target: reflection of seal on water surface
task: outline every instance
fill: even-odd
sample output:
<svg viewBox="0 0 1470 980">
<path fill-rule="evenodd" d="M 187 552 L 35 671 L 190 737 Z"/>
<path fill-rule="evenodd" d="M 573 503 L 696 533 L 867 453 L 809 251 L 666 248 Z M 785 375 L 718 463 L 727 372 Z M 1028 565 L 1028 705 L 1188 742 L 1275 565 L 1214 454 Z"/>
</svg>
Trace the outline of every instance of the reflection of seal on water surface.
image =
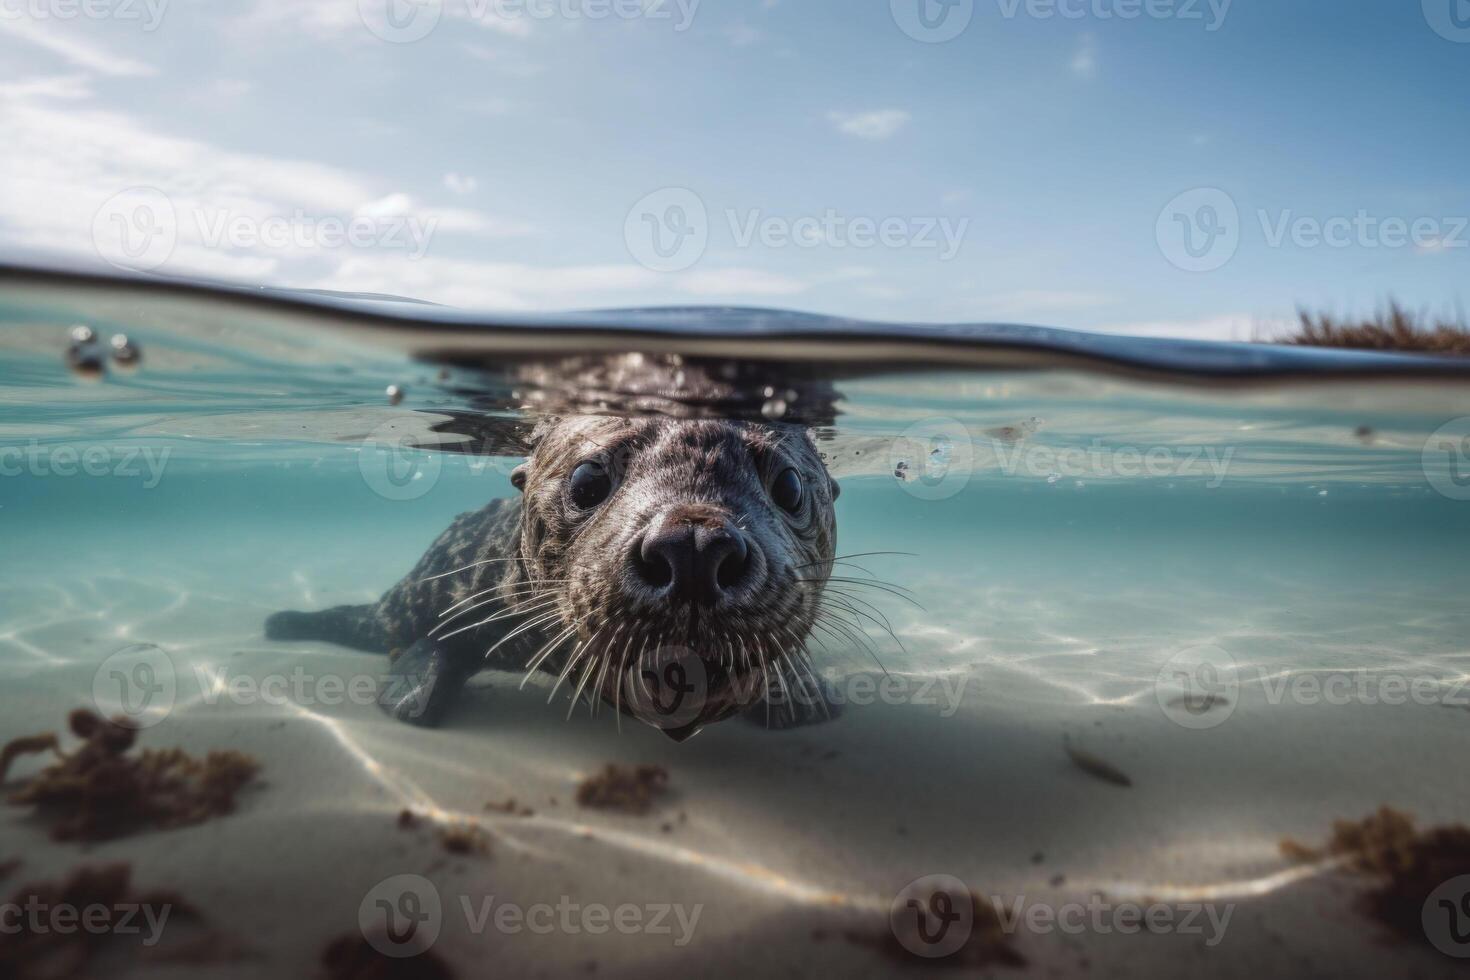
<svg viewBox="0 0 1470 980">
<path fill-rule="evenodd" d="M 380 700 L 399 719 L 436 725 L 467 678 L 484 668 L 550 670 L 574 693 L 599 699 L 683 739 L 705 724 L 767 699 L 782 704 L 770 717 L 777 723 L 824 717 L 829 707 L 803 647 L 814 625 L 837 626 L 822 599 L 834 557 L 836 484 L 828 476 L 808 430 L 796 425 L 718 420 L 576 415 L 542 421 L 531 438 L 532 456 L 512 474 L 521 500 L 498 500 L 456 519 L 405 578 L 375 604 L 273 615 L 265 627 L 271 639 L 319 640 L 393 654 L 391 676 Z"/>
</svg>

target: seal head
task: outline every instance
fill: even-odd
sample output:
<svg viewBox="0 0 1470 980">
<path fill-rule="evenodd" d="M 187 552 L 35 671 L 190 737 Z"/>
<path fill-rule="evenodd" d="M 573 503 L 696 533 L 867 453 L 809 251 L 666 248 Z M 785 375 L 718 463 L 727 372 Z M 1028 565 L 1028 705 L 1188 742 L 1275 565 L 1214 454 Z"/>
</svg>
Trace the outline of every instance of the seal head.
<svg viewBox="0 0 1470 980">
<path fill-rule="evenodd" d="M 640 417 L 576 416 L 543 420 L 533 435 L 534 453 L 511 477 L 524 496 L 519 564 L 506 583 L 524 604 L 553 603 L 567 642 L 561 648 L 562 674 L 624 713 L 633 714 L 678 738 L 753 704 L 774 689 L 787 692 L 816 681 L 802 651 L 818 612 L 835 545 L 834 501 L 838 493 L 806 428 L 795 425 Z"/>
</svg>

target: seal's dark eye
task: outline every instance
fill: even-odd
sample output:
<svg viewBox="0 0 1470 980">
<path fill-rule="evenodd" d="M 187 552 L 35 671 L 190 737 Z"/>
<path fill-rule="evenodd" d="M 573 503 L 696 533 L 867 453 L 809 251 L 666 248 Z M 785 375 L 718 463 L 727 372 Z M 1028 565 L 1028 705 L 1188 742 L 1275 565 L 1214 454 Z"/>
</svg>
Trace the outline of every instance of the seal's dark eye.
<svg viewBox="0 0 1470 980">
<path fill-rule="evenodd" d="M 610 477 L 600 464 L 593 462 L 584 462 L 577 467 L 572 474 L 570 482 L 570 494 L 572 502 L 580 509 L 589 509 L 595 507 L 604 501 L 610 493 L 612 488 Z"/>
<path fill-rule="evenodd" d="M 794 468 L 786 468 L 778 474 L 771 486 L 771 495 L 776 504 L 789 512 L 794 513 L 800 509 L 802 503 L 803 491 L 802 483 L 799 475 Z"/>
</svg>

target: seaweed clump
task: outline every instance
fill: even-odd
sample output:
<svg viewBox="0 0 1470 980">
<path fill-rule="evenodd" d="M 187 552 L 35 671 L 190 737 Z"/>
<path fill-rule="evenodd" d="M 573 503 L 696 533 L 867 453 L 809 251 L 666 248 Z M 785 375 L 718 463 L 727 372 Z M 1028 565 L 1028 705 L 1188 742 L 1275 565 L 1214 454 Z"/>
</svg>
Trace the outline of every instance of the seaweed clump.
<svg viewBox="0 0 1470 980">
<path fill-rule="evenodd" d="M 173 891 L 155 891 L 136 895 L 131 888 L 131 866 L 125 862 L 104 865 L 77 867 L 59 882 L 34 883 L 20 888 L 10 899 L 6 907 L 19 911 L 34 908 L 45 910 L 69 909 L 86 916 L 87 928 L 60 929 L 34 923 L 27 914 L 16 915 L 0 933 L 0 976 L 19 980 L 83 975 L 93 958 L 109 945 L 119 943 L 125 936 L 140 934 L 138 908 L 153 908 L 161 911 L 165 922 L 168 914 L 194 915 L 193 910 Z"/>
<path fill-rule="evenodd" d="M 621 810 L 628 813 L 643 814 L 648 811 L 655 796 L 666 792 L 669 778 L 667 770 L 658 765 L 639 765 L 635 767 L 624 767 L 609 763 L 602 772 L 584 779 L 578 787 L 576 797 L 578 804 L 584 807 Z"/>
<path fill-rule="evenodd" d="M 1362 820 L 1335 820 L 1332 836 L 1323 848 L 1312 848 L 1290 839 L 1281 841 L 1282 854 L 1297 861 L 1311 861 L 1339 857 L 1351 871 L 1379 879 L 1379 884 L 1360 898 L 1360 911 L 1404 937 L 1424 941 L 1422 910 L 1431 893 L 1448 880 L 1470 873 L 1470 828 L 1462 824 L 1417 830 L 1413 815 L 1385 806 Z"/>
<path fill-rule="evenodd" d="M 491 850 L 491 839 L 482 827 L 472 822 L 450 823 L 440 828 L 437 833 L 440 844 L 447 853 L 462 855 L 471 854 L 488 855 Z"/>
<path fill-rule="evenodd" d="M 50 824 L 52 838 L 59 840 L 104 840 L 124 836 L 146 828 L 168 829 L 194 824 L 232 812 L 236 793 L 254 778 L 260 767 L 254 758 L 235 750 L 211 751 L 201 760 L 179 749 L 146 749 L 130 755 L 138 732 L 124 717 L 108 720 L 86 709 L 77 709 L 68 717 L 70 731 L 84 742 L 70 754 L 61 750 L 57 736 L 51 733 L 15 739 L 0 754 L 0 781 L 17 756 L 53 751 L 60 760 L 32 776 L 7 798 L 12 805 L 34 806 Z"/>
</svg>

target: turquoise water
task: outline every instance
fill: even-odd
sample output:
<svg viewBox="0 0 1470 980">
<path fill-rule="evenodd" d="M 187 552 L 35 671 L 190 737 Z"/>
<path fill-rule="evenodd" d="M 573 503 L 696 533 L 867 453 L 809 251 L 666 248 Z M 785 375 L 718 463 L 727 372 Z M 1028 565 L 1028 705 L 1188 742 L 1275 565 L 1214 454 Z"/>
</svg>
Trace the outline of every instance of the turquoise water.
<svg viewBox="0 0 1470 980">
<path fill-rule="evenodd" d="M 809 648 L 818 669 L 848 700 L 835 722 L 782 732 L 725 720 L 682 745 L 605 713 L 567 715 L 568 693 L 502 673 L 484 676 L 440 730 L 396 724 L 362 699 L 220 697 L 210 678 L 378 677 L 383 658 L 318 643 L 271 643 L 260 626 L 271 611 L 370 601 L 399 579 L 456 514 L 513 495 L 514 435 L 546 405 L 620 402 L 586 393 L 550 339 L 540 357 L 424 356 L 418 336 L 209 301 L 29 290 L 0 305 L 0 509 L 7 559 L 0 573 L 0 676 L 8 680 L 4 737 L 57 727 L 68 709 L 95 701 L 100 666 L 118 652 L 149 643 L 166 652 L 176 689 L 145 735 L 149 745 L 245 749 L 261 759 L 264 779 L 226 819 L 80 849 L 55 842 L 21 810 L 4 811 L 0 859 L 22 855 L 33 878 L 60 874 L 84 859 L 128 860 L 147 882 L 178 889 L 252 951 L 198 968 L 212 975 L 305 974 L 331 937 L 357 929 L 366 898 L 401 874 L 428 882 L 440 903 L 434 952 L 462 971 L 625 974 L 790 972 L 885 976 L 923 963 L 885 956 L 890 908 L 915 878 L 949 874 L 987 897 L 1055 911 L 1101 903 L 1104 918 L 1078 930 L 1021 922 L 1010 940 L 1034 972 L 1243 975 L 1308 963 L 1332 975 L 1439 974 L 1456 965 L 1426 940 L 1394 943 L 1353 905 L 1360 880 L 1280 856 L 1279 840 L 1324 841 L 1333 822 L 1392 805 L 1431 825 L 1470 818 L 1470 775 L 1460 763 L 1470 730 L 1470 507 L 1464 439 L 1470 385 L 1441 377 L 1326 377 L 1219 382 L 1077 364 L 878 371 L 842 359 L 749 363 L 748 399 L 771 419 L 817 412 L 819 442 L 840 485 L 837 554 L 871 553 L 854 572 L 911 592 L 864 591 L 893 632 L 866 621 L 867 646 L 829 635 Z M 700 908 L 688 935 L 558 925 L 547 933 L 478 925 L 461 913 L 489 896 L 502 903 Z M 670 795 L 644 818 L 577 808 L 576 783 L 609 761 L 659 763 L 670 771 Z M 127 333 L 144 352 L 140 365 L 82 377 L 66 365 L 69 326 Z M 394 823 L 405 806 L 441 822 L 476 821 L 494 840 L 491 857 L 450 856 Z M 1222 926 L 1131 934 L 1109 916 L 1126 904 L 1209 911 Z M 1069 758 L 1067 745 L 1104 760 L 1132 782 L 1119 787 Z M 510 796 L 536 809 L 524 818 L 484 809 Z M 813 376 L 836 392 L 819 410 L 810 403 Z M 455 442 L 470 420 L 485 456 Z"/>
</svg>

